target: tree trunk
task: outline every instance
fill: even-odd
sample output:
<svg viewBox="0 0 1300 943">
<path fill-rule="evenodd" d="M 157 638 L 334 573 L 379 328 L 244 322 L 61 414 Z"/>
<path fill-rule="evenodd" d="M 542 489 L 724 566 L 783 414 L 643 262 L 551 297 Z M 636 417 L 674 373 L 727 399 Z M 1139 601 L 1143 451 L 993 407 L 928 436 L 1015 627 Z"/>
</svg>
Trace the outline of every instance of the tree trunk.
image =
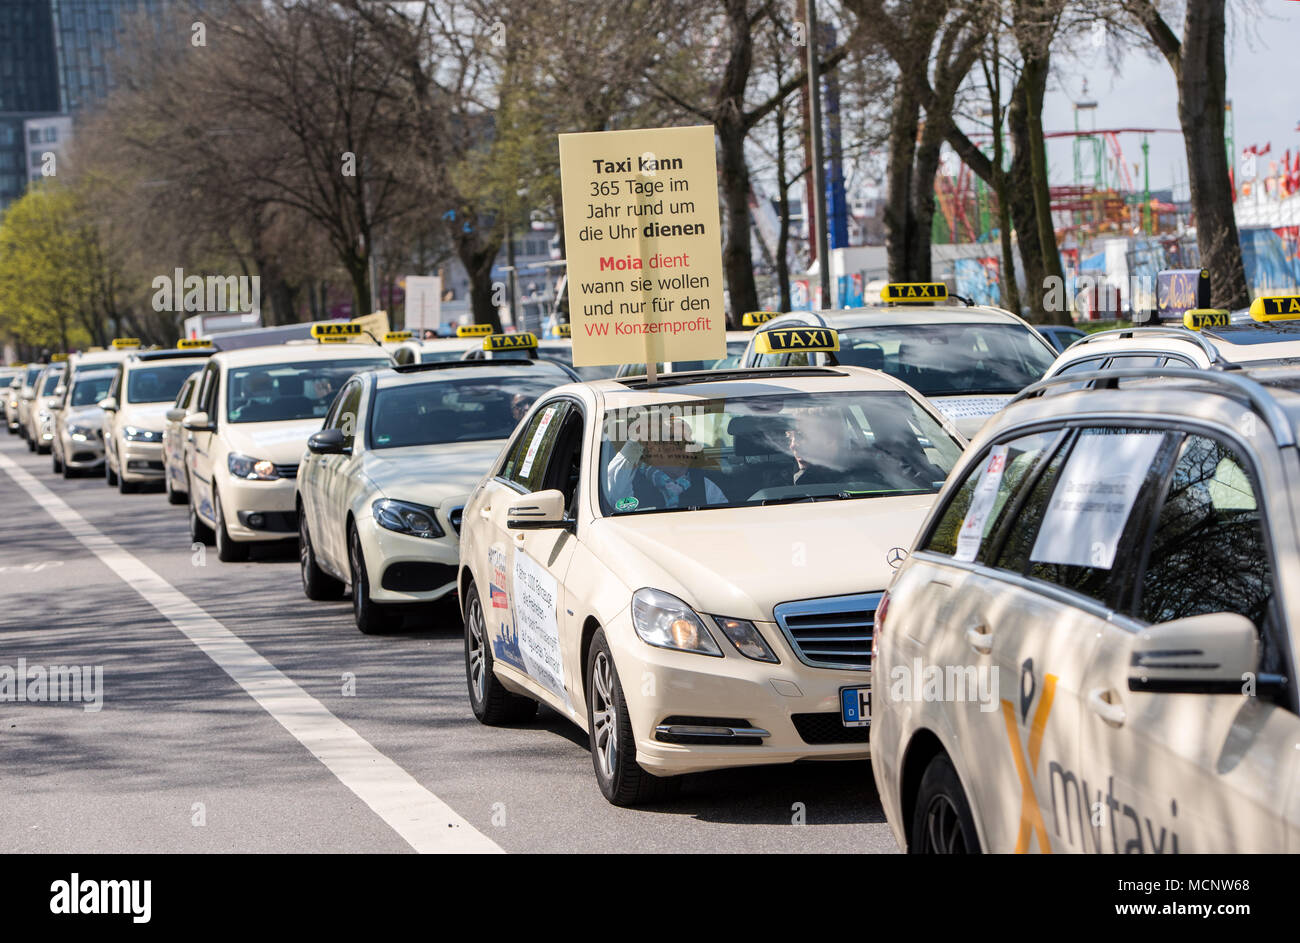
<svg viewBox="0 0 1300 943">
<path fill-rule="evenodd" d="M 1041 323 L 1070 324 L 1072 319 L 1066 305 L 1052 305 L 1053 310 L 1047 310 L 1046 297 L 1064 298 L 1064 275 L 1060 260 L 1051 213 L 1050 192 L 1045 142 L 1042 124 L 1042 106 L 1049 70 L 1048 57 L 1026 54 L 1019 89 L 1023 102 L 1022 127 L 1016 141 L 1016 155 L 1018 159 L 1023 148 L 1027 153 L 1029 197 L 1032 201 L 1032 221 L 1018 222 L 1017 228 L 1022 240 L 1022 258 L 1025 230 L 1032 225 L 1036 238 L 1039 274 L 1034 283 L 1029 283 L 1027 262 L 1027 288 L 1032 299 L 1031 311 Z M 1053 285 L 1059 286 L 1060 291 L 1050 291 Z"/>
<path fill-rule="evenodd" d="M 910 255 L 914 242 L 911 227 L 915 224 L 911 210 L 914 164 L 920 108 L 919 98 L 906 75 L 901 74 L 890 122 L 887 174 L 887 195 L 884 209 L 885 237 L 889 277 L 891 281 L 909 281 L 912 268 Z"/>
<path fill-rule="evenodd" d="M 1225 0 L 1189 0 L 1186 10 L 1184 34 L 1177 78 L 1179 93 L 1179 115 L 1188 162 L 1191 204 L 1196 223 L 1201 265 L 1211 272 L 1211 305 L 1230 310 L 1248 306 L 1250 301 L 1232 199 L 1232 189 L 1224 143 L 1226 78 L 1224 48 Z"/>
<path fill-rule="evenodd" d="M 500 332 L 502 328 L 499 311 L 493 299 L 494 289 L 492 278 L 492 268 L 501 243 L 499 239 L 494 239 L 485 245 L 478 240 L 476 232 L 457 240 L 457 254 L 469 276 L 471 312 L 474 324 L 490 324 L 495 332 Z"/>
<path fill-rule="evenodd" d="M 749 204 L 750 178 L 744 154 L 746 131 L 741 114 L 726 112 L 716 123 L 719 140 L 720 165 L 719 170 L 726 222 L 726 242 L 723 253 L 723 266 L 730 297 L 729 311 L 725 313 L 729 327 L 739 320 L 740 314 L 759 309 L 758 296 L 753 270 Z"/>
</svg>

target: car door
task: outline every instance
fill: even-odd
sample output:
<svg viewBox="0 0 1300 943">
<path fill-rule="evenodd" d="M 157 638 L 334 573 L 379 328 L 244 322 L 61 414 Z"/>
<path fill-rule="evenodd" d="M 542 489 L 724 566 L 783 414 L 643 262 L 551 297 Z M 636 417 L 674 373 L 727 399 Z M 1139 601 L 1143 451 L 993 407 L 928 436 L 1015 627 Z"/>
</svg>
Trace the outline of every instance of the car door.
<svg viewBox="0 0 1300 943">
<path fill-rule="evenodd" d="M 212 493 L 212 454 L 215 431 L 187 431 L 186 446 L 189 457 L 191 500 L 202 518 L 208 521 L 214 521 Z M 220 368 L 218 364 L 211 363 L 206 366 L 200 382 L 196 412 L 205 413 L 210 426 L 215 430 L 222 418 L 218 416 L 219 404 Z"/>
<path fill-rule="evenodd" d="M 167 420 L 163 430 L 165 473 L 168 479 L 172 480 L 174 486 L 179 487 L 183 485 L 183 481 L 177 481 L 177 474 L 184 469 L 184 454 L 183 445 L 186 432 L 178 421 Z M 197 382 L 195 377 L 190 377 L 183 384 L 171 408 L 187 411 Z"/>
<path fill-rule="evenodd" d="M 555 574 L 571 556 L 567 541 L 562 541 L 556 530 L 536 531 L 512 530 L 507 527 L 507 505 L 516 497 L 546 489 L 552 459 L 568 414 L 578 408 L 574 400 L 558 397 L 539 406 L 511 448 L 498 474 L 485 485 L 485 495 L 480 499 L 478 512 L 487 525 L 488 601 L 484 611 L 495 662 L 517 679 L 527 679 L 528 686 L 558 709 L 572 714 L 569 674 L 560 643 L 558 617 L 561 579 Z"/>
<path fill-rule="evenodd" d="M 347 496 L 351 479 L 356 474 L 360 458 L 355 453 L 355 444 L 360 421 L 363 380 L 354 377 L 348 381 L 338 394 L 327 419 L 327 428 L 338 428 L 344 433 L 343 453 L 315 456 L 313 493 L 316 505 L 316 527 L 313 533 L 318 534 L 325 554 L 336 572 L 347 573 L 347 541 L 346 534 Z"/>
<path fill-rule="evenodd" d="M 1159 853 L 1287 850 L 1286 838 L 1300 823 L 1288 786 L 1294 783 L 1300 728 L 1293 695 L 1277 694 L 1272 680 L 1292 674 L 1278 578 L 1279 554 L 1270 533 L 1292 542 L 1285 510 L 1270 521 L 1260 477 L 1261 460 L 1241 442 L 1196 430 L 1178 438 L 1176 459 L 1153 494 L 1151 522 L 1122 619 L 1101 628 L 1102 640 L 1087 670 L 1084 685 L 1088 704 L 1081 733 L 1081 776 L 1095 784 L 1091 798 L 1101 851 Z M 1259 631 L 1260 659 L 1255 678 L 1243 678 L 1241 690 L 1231 693 L 1185 693 L 1128 689 L 1135 643 L 1146 626 L 1216 611 L 1247 616 Z"/>
<path fill-rule="evenodd" d="M 118 365 L 105 397 L 114 401 L 116 408 L 104 411 L 102 424 L 108 465 L 120 474 L 121 466 L 117 439 L 120 426 L 119 418 L 122 409 L 124 365 Z"/>
</svg>

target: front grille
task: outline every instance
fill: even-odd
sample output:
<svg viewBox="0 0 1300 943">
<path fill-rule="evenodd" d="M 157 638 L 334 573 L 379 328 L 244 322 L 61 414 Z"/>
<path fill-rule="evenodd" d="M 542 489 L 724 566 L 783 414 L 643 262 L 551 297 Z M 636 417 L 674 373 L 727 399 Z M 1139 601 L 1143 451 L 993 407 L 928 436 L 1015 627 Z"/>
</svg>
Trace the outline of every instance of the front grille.
<svg viewBox="0 0 1300 943">
<path fill-rule="evenodd" d="M 381 585 L 384 589 L 397 592 L 429 592 L 440 588 L 454 581 L 456 577 L 456 567 L 448 564 L 416 561 L 396 562 L 386 568 L 381 579 Z"/>
<path fill-rule="evenodd" d="M 774 608 L 775 618 L 795 653 L 803 663 L 816 667 L 857 670 L 869 669 L 871 643 L 875 612 L 883 594 L 878 592 L 831 597 L 783 603 Z"/>
<path fill-rule="evenodd" d="M 846 743 L 869 743 L 869 727 L 844 727 L 840 712 L 793 713 L 792 721 L 798 733 L 805 743 L 812 745 Z"/>
<path fill-rule="evenodd" d="M 457 535 L 460 535 L 464 508 L 462 507 L 453 507 L 448 514 L 448 520 Z"/>
<path fill-rule="evenodd" d="M 299 466 L 295 463 L 293 464 L 278 464 L 274 465 L 275 471 L 281 478 L 292 479 L 296 479 Z"/>
</svg>

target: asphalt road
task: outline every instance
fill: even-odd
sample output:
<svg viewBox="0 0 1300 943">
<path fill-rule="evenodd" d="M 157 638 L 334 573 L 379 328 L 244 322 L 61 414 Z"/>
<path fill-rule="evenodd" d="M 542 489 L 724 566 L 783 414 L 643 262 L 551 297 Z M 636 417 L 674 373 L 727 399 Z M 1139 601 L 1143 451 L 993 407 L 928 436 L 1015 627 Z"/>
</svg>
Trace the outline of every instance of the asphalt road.
<svg viewBox="0 0 1300 943">
<path fill-rule="evenodd" d="M 544 707 L 534 723 L 515 728 L 486 728 L 474 721 L 466 697 L 461 623 L 450 606 L 389 636 L 363 636 L 354 628 L 349 603 L 312 603 L 302 595 L 294 546 L 259 548 L 249 563 L 226 564 L 190 548 L 185 508 L 169 506 L 160 492 L 121 496 L 100 477 L 64 480 L 51 474 L 49 457 L 31 455 L 21 439 L 0 433 L 0 665 L 102 667 L 102 709 L 88 712 L 83 704 L 0 701 L 0 847 L 9 852 L 407 852 L 421 846 L 404 820 L 413 795 L 419 809 L 448 807 L 463 823 L 424 827 L 424 849 L 437 851 L 442 835 L 479 836 L 508 852 L 896 852 L 866 763 L 817 763 L 696 775 L 670 804 L 632 810 L 609 806 L 596 788 L 585 734 Z M 194 606 L 229 632 L 201 647 L 177 625 L 195 623 Z M 272 694 L 256 698 L 208 653 L 260 673 Z M 294 685 L 310 697 L 275 699 Z M 175 599 L 168 618 L 156 605 L 159 598 Z M 311 728 L 296 736 L 284 720 Z"/>
</svg>

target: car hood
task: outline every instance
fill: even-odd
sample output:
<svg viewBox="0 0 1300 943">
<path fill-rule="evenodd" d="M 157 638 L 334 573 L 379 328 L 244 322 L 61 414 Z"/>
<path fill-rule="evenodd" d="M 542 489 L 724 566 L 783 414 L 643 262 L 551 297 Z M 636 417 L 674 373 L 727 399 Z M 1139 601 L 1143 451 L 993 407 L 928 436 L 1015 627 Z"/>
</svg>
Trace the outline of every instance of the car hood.
<svg viewBox="0 0 1300 943">
<path fill-rule="evenodd" d="M 230 451 L 256 459 L 264 459 L 277 464 L 298 464 L 309 437 L 322 428 L 322 419 L 311 419 L 253 423 L 223 423 L 220 429 L 221 436 L 225 439 Z"/>
<path fill-rule="evenodd" d="M 978 432 L 989 418 L 997 413 L 1009 403 L 1013 397 L 1009 395 L 980 395 L 937 396 L 929 398 L 929 402 L 954 424 L 960 433 L 969 440 Z"/>
<path fill-rule="evenodd" d="M 385 497 L 410 501 L 435 507 L 450 499 L 462 497 L 472 491 L 491 468 L 506 440 L 494 440 L 405 447 L 366 451 L 363 462 L 363 473 Z"/>
<path fill-rule="evenodd" d="M 701 612 L 767 622 L 774 622 L 773 607 L 784 601 L 885 590 L 895 571 L 887 559 L 892 549 L 909 550 L 936 495 L 921 495 L 755 507 L 625 515 L 595 520 L 587 540 L 592 551 L 633 591 L 646 585 L 673 593 Z"/>
<path fill-rule="evenodd" d="M 158 432 L 162 432 L 166 424 L 165 415 L 166 411 L 172 407 L 173 403 L 169 402 L 158 403 L 128 404 L 122 407 L 119 417 L 120 424 Z"/>
<path fill-rule="evenodd" d="M 89 425 L 93 428 L 99 428 L 103 419 L 104 411 L 96 405 L 69 408 L 65 415 L 65 424 Z"/>
</svg>

